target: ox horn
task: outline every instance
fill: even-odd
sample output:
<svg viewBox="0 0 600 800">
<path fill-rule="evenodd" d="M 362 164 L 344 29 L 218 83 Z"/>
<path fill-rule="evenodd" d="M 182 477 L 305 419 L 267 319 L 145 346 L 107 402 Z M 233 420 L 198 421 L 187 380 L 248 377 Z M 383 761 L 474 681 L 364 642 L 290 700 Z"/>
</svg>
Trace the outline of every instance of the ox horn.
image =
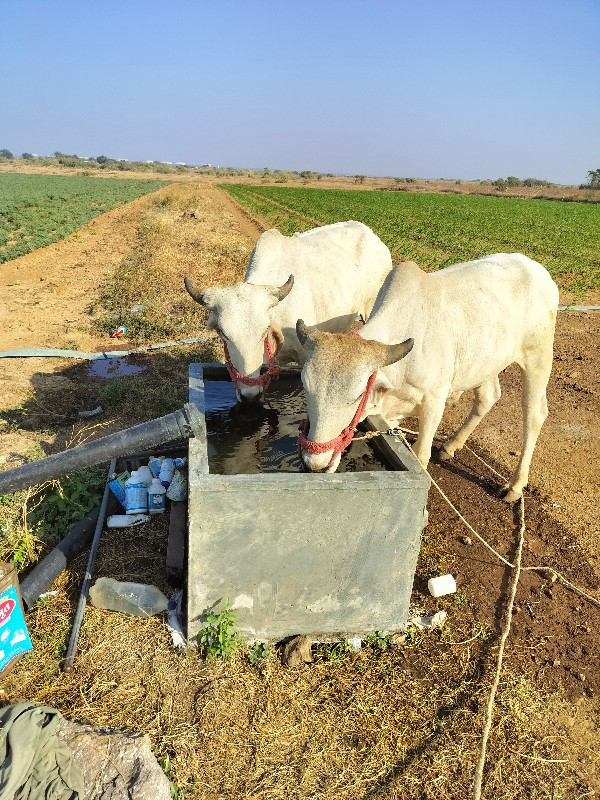
<svg viewBox="0 0 600 800">
<path fill-rule="evenodd" d="M 187 291 L 193 299 L 198 303 L 204 306 L 208 305 L 203 292 L 195 287 L 195 286 L 186 276 L 184 280 L 185 287 Z"/>
<path fill-rule="evenodd" d="M 288 279 L 281 287 L 275 287 L 270 291 L 277 300 L 277 302 L 281 302 L 289 293 L 293 287 L 294 283 L 294 277 L 292 273 Z"/>
<path fill-rule="evenodd" d="M 414 338 L 410 338 L 401 343 L 391 345 L 387 345 L 385 349 L 384 360 L 381 366 L 384 367 L 392 364 L 404 358 L 412 350 L 414 343 Z"/>
<path fill-rule="evenodd" d="M 305 348 L 309 347 L 312 343 L 314 339 L 313 333 L 306 325 L 302 319 L 298 319 L 296 326 L 296 332 L 301 345 Z"/>
</svg>

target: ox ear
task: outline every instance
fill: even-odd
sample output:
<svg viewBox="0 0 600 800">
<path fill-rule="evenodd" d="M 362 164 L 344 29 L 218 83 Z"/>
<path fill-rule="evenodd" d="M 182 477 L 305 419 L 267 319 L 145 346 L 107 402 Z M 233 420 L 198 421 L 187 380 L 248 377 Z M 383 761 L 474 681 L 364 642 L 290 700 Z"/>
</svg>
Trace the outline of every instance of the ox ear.
<svg viewBox="0 0 600 800">
<path fill-rule="evenodd" d="M 190 278 L 185 277 L 184 281 L 185 287 L 187 291 L 194 300 L 201 305 L 205 307 L 209 306 L 210 304 L 206 293 L 198 289 L 189 279 Z"/>
<path fill-rule="evenodd" d="M 294 276 L 290 275 L 288 279 L 282 286 L 278 287 L 268 287 L 271 294 L 275 300 L 276 303 L 278 303 L 285 299 L 293 287 L 294 283 Z"/>
<path fill-rule="evenodd" d="M 380 366 L 383 367 L 390 365 L 404 358 L 412 350 L 414 343 L 414 339 L 410 338 L 401 343 L 393 345 L 386 345 L 384 351 L 384 360 Z"/>
<path fill-rule="evenodd" d="M 299 319 L 296 324 L 296 332 L 301 345 L 306 350 L 310 350 L 314 347 L 316 335 L 307 327 L 302 319 Z"/>
</svg>

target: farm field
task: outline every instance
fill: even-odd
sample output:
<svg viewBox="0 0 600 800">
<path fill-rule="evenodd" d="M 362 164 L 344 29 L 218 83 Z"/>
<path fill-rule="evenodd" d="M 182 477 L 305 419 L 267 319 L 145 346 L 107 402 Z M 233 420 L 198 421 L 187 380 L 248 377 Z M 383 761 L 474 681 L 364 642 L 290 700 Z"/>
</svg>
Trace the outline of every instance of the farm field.
<svg viewBox="0 0 600 800">
<path fill-rule="evenodd" d="M 164 181 L 101 179 L 90 177 L 74 177 L 58 175 L 35 175 L 0 173 L 0 264 L 57 241 L 63 238 L 96 216 L 164 186 Z"/>
<path fill-rule="evenodd" d="M 276 227 L 286 234 L 307 230 L 317 225 L 352 219 L 363 222 L 373 229 L 390 248 L 394 260 L 413 259 L 423 268 L 435 269 L 495 252 L 521 252 L 542 263 L 549 271 L 562 289 L 583 292 L 600 288 L 600 205 L 462 195 L 258 186 L 222 184 L 222 188 L 243 207 L 271 227 Z"/>
<path fill-rule="evenodd" d="M 145 620 L 87 608 L 74 671 L 63 675 L 59 666 L 67 644 L 88 553 L 75 560 L 53 587 L 61 593 L 37 604 L 27 616 L 36 651 L 21 660 L 0 687 L 2 703 L 25 699 L 56 706 L 71 720 L 147 733 L 179 800 L 305 800 L 462 800 L 470 795 L 510 573 L 476 541 L 464 543 L 465 527 L 433 490 L 412 601 L 418 607 L 449 612 L 444 632 L 415 632 L 405 640 L 377 637 L 353 655 L 342 646 L 314 646 L 314 663 L 292 669 L 283 667 L 275 651 L 253 664 L 245 653 L 229 661 L 207 662 L 195 652 L 176 653 L 160 617 Z M 272 219 L 257 211 L 246 217 L 226 193 L 203 181 L 169 186 L 90 221 L 75 236 L 4 264 L 0 278 L 0 350 L 63 344 L 90 351 L 206 333 L 201 309 L 186 295 L 181 279 L 188 274 L 199 287 L 240 282 L 255 239 Z M 524 572 L 521 577 L 493 721 L 482 795 L 490 800 L 583 800 L 600 792 L 600 759 L 598 741 L 600 674 L 595 667 L 600 646 L 599 608 L 538 572 Z M 596 598 L 600 588 L 599 532 L 594 500 L 600 490 L 595 466 L 600 438 L 599 314 L 560 313 L 549 393 L 550 415 L 542 430 L 526 495 L 525 565 L 549 563 Z M 172 411 L 185 401 L 188 363 L 222 359 L 222 350 L 210 343 L 162 351 L 131 359 L 145 370 L 138 375 L 103 379 L 90 376 L 86 363 L 49 359 L 5 359 L 0 364 L 0 469 Z M 431 474 L 476 529 L 506 558 L 514 558 L 516 536 L 513 510 L 493 496 L 498 479 L 467 451 L 448 464 L 431 463 Z M 164 579 L 167 520 L 155 520 L 137 529 L 103 531 L 94 574 L 152 583 L 168 592 Z M 475 451 L 504 475 L 514 466 L 520 431 L 520 375 L 511 367 L 501 378 L 503 396 L 470 441 Z M 24 502 L 34 506 L 40 496 L 0 499 L 0 544 L 3 558 L 22 557 L 22 575 L 48 548 L 43 529 L 29 530 L 29 539 L 23 539 Z M 426 592 L 427 577 L 446 571 L 455 575 L 460 592 L 434 601 Z M 132 326 L 135 339 L 115 343 L 106 332 L 120 321 Z M 441 431 L 447 433 L 466 415 L 468 399 L 445 416 Z M 102 405 L 104 413 L 91 421 L 80 421 L 78 411 Z M 125 316 L 135 302 L 146 305 L 140 321 Z M 270 204 L 285 224 L 290 212 Z M 62 480 L 65 499 L 74 486 Z"/>
</svg>

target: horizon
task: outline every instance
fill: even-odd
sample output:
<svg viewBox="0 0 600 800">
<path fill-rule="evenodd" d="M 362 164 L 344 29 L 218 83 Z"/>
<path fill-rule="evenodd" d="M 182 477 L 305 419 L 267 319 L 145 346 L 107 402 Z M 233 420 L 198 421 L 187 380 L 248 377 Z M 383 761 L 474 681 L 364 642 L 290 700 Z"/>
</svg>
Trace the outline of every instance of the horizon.
<svg viewBox="0 0 600 800">
<path fill-rule="evenodd" d="M 101 157 L 105 157 L 111 161 L 144 164 L 158 164 L 173 167 L 180 166 L 191 169 L 230 169 L 240 171 L 247 170 L 257 172 L 264 170 L 275 173 L 286 172 L 298 176 L 303 170 L 279 169 L 272 168 L 267 165 L 262 167 L 242 166 L 227 164 L 216 165 L 207 163 L 201 164 L 193 164 L 184 162 L 166 161 L 160 161 L 156 159 L 116 158 L 109 156 L 104 152 L 96 156 L 84 156 L 74 153 L 68 154 L 62 151 L 56 151 L 43 155 L 22 151 L 22 154 L 13 153 L 13 159 L 17 161 L 31 161 L 22 157 L 26 153 L 32 156 L 37 161 L 54 158 L 56 153 L 69 158 L 77 158 L 84 162 L 95 161 Z M 321 177 L 346 178 L 363 177 L 367 179 L 388 180 L 400 180 L 407 179 L 425 182 L 450 182 L 461 181 L 465 183 L 479 183 L 489 180 L 505 179 L 515 177 L 522 181 L 530 179 L 535 180 L 547 181 L 546 177 L 533 175 L 521 176 L 514 175 L 488 176 L 481 178 L 465 178 L 460 176 L 428 178 L 416 175 L 378 175 L 323 172 L 311 171 Z M 548 181 L 553 185 L 569 188 L 579 186 L 579 184 L 560 184 Z"/>
<path fill-rule="evenodd" d="M 600 22 L 600 5 L 592 0 L 532 0 L 527 5 L 511 0 L 498 7 L 489 0 L 459 0 L 450 7 L 440 0 L 418 7 L 389 0 L 306 1 L 301 16 L 293 6 L 262 0 L 250 7 L 232 0 L 213 5 L 177 0 L 167 8 L 156 0 L 133 0 L 124 7 L 112 0 L 75 9 L 65 0 L 49 5 L 40 0 L 29 0 L 3 8 L 0 64 L 11 77 L 4 90 L 0 146 L 13 152 L 118 153 L 117 160 L 216 165 L 238 169 L 330 173 L 336 176 L 417 177 L 422 180 L 494 180 L 501 177 L 536 178 L 567 186 L 580 185 L 597 165 L 600 107 L 597 100 L 600 66 L 596 43 Z"/>
</svg>

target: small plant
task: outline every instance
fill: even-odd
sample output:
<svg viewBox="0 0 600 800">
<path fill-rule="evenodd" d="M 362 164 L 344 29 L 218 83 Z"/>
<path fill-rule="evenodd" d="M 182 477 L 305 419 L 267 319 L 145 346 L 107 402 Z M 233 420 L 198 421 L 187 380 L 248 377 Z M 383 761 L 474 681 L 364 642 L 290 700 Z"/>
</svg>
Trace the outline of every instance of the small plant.
<svg viewBox="0 0 600 800">
<path fill-rule="evenodd" d="M 461 605 L 467 603 L 468 601 L 468 597 L 466 593 L 459 590 L 454 595 L 454 600 L 457 605 Z"/>
<path fill-rule="evenodd" d="M 253 646 L 248 649 L 246 654 L 250 663 L 254 666 L 258 666 L 263 661 L 268 660 L 271 656 L 271 651 L 268 644 L 260 642 L 256 642 Z"/>
<path fill-rule="evenodd" d="M 236 610 L 229 608 L 229 599 L 226 599 L 224 607 L 218 614 L 211 613 L 206 616 L 207 625 L 197 633 L 197 639 L 200 653 L 209 660 L 214 660 L 218 658 L 228 659 L 233 657 L 239 649 L 242 643 L 240 637 L 235 633 L 236 619 Z"/>
<path fill-rule="evenodd" d="M 487 623 L 480 624 L 480 629 L 476 637 L 483 641 L 486 641 L 490 639 L 492 635 L 492 630 Z"/>
<path fill-rule="evenodd" d="M 172 800 L 183 800 L 183 795 L 178 788 L 177 783 L 173 775 L 172 764 L 168 754 L 157 759 L 169 782 L 170 796 Z"/>
<path fill-rule="evenodd" d="M 339 642 L 322 644 L 318 649 L 319 655 L 326 661 L 332 663 L 341 663 L 350 651 L 350 647 L 346 639 Z"/>
<path fill-rule="evenodd" d="M 365 642 L 369 645 L 380 650 L 386 650 L 390 645 L 387 631 L 378 631 L 374 634 L 370 635 L 365 638 Z"/>
<path fill-rule="evenodd" d="M 414 627 L 410 627 L 405 631 L 406 637 L 406 643 L 414 645 L 417 644 L 420 638 L 418 629 Z"/>
</svg>

